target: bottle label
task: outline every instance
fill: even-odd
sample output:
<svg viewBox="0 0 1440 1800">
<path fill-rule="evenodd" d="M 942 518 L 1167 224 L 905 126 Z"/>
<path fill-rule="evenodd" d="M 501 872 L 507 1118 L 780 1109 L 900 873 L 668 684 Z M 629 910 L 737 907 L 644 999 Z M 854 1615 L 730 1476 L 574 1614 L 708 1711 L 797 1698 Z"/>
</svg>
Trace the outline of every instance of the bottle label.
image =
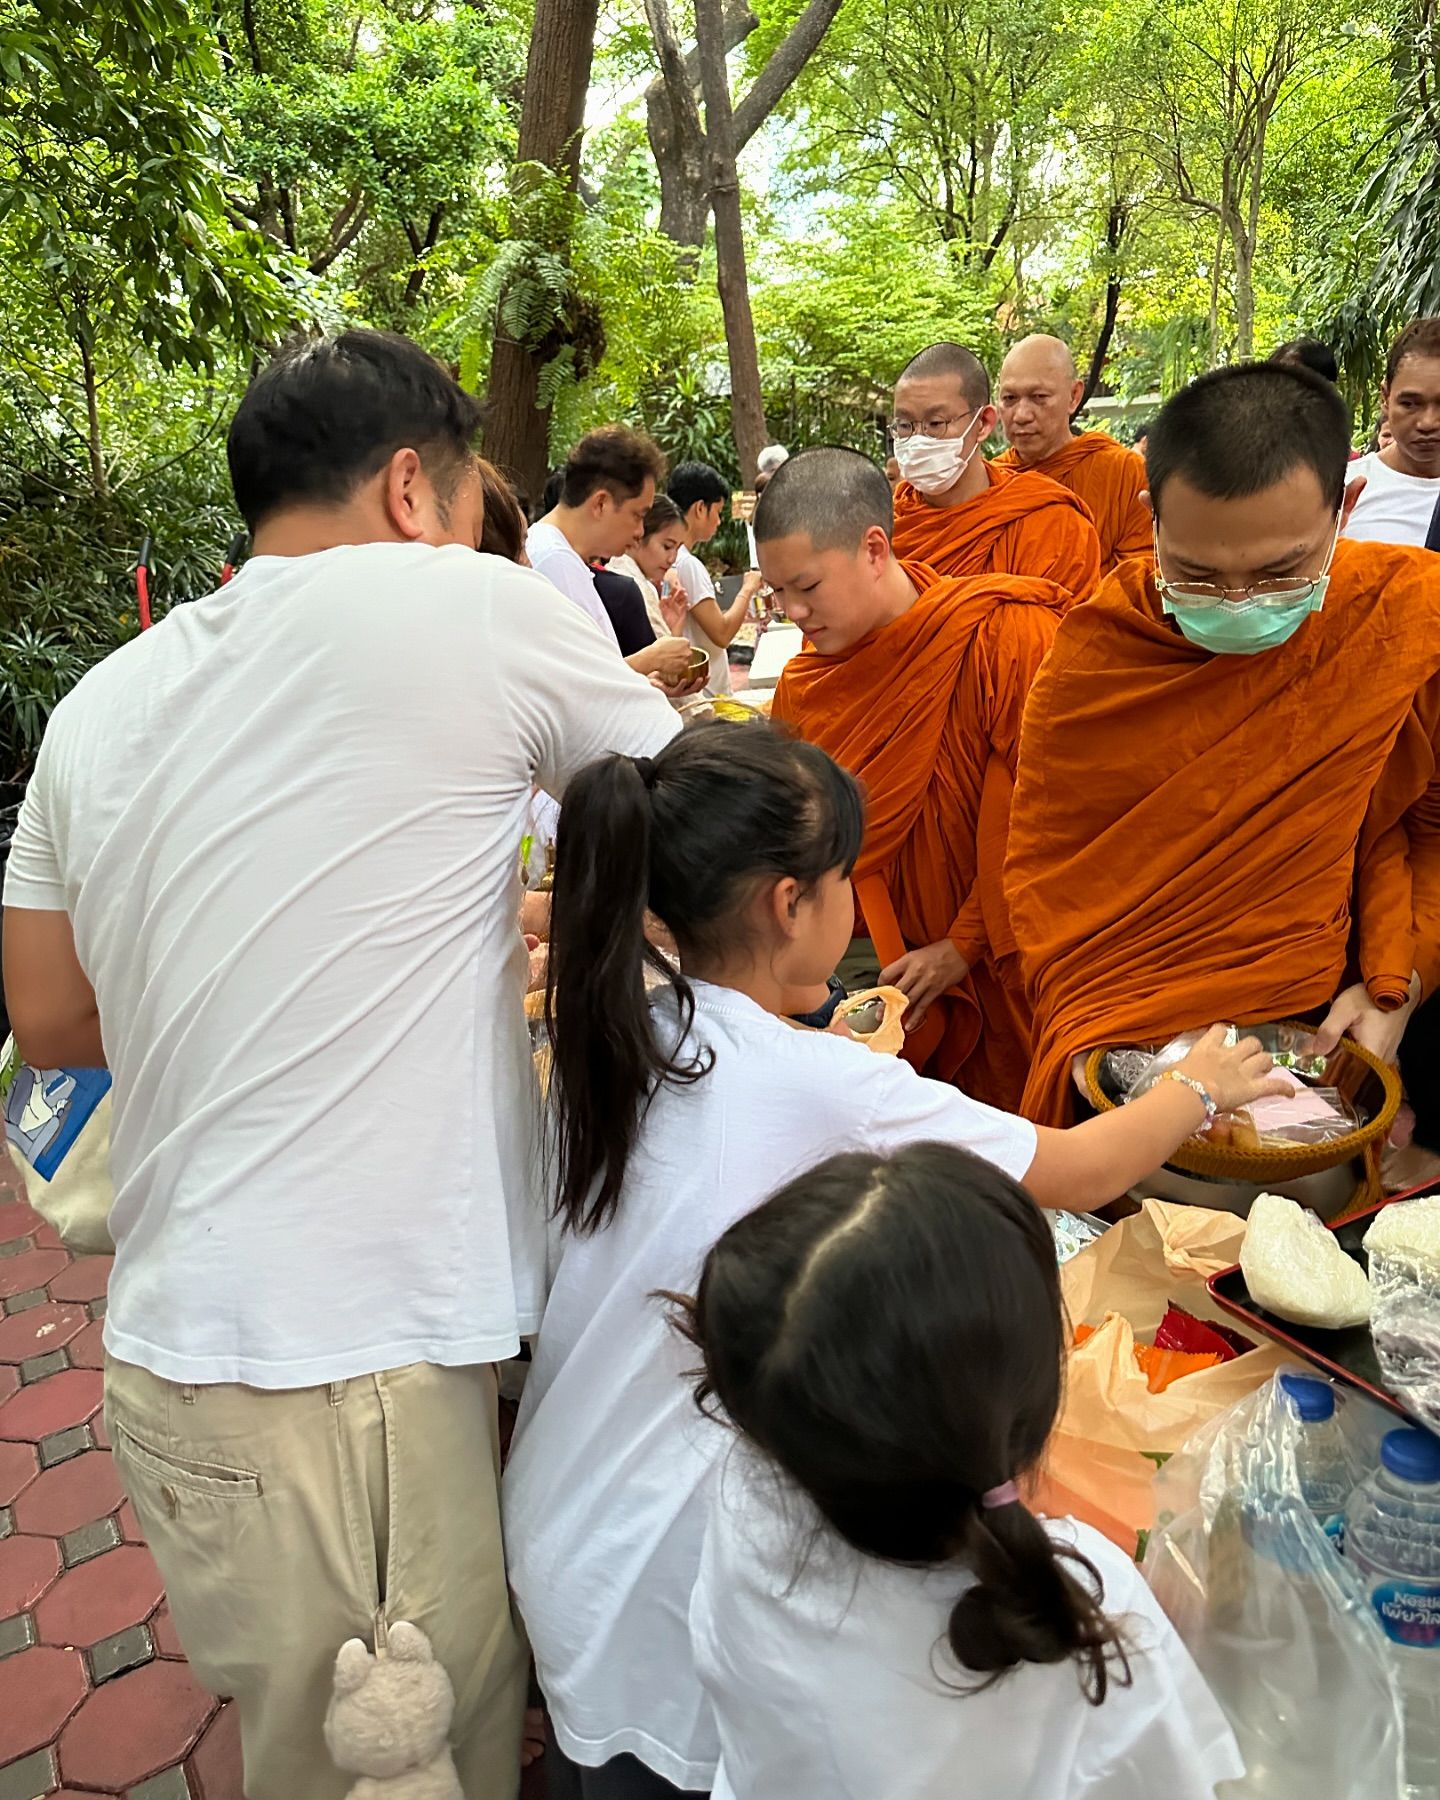
<svg viewBox="0 0 1440 1800">
<path fill-rule="evenodd" d="M 1383 1628 L 1392 1641 L 1407 1648 L 1422 1649 L 1440 1649 L 1440 1584 L 1401 1579 L 1381 1582 L 1372 1589 L 1372 1603 Z"/>
</svg>

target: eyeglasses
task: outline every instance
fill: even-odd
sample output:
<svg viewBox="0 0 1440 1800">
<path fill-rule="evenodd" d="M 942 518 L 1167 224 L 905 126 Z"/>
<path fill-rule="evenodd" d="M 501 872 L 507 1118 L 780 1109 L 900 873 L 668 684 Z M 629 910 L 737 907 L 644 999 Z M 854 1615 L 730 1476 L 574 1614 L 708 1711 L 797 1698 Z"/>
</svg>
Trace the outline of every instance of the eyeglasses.
<svg viewBox="0 0 1440 1800">
<path fill-rule="evenodd" d="M 964 425 L 976 415 L 973 408 L 962 414 L 954 416 L 935 416 L 922 423 L 893 419 L 889 422 L 888 428 L 891 438 L 896 441 L 905 441 L 916 433 L 935 438 L 944 438 L 955 435 L 955 427 Z"/>
<path fill-rule="evenodd" d="M 1248 585 L 1231 586 L 1206 582 L 1170 581 L 1161 572 L 1158 527 L 1153 529 L 1152 540 L 1155 562 L 1155 585 L 1162 598 L 1174 604 L 1199 608 L 1227 605 L 1234 607 L 1253 605 L 1264 607 L 1310 598 L 1329 574 L 1339 536 L 1341 520 L 1337 514 L 1331 543 L 1322 568 L 1317 576 L 1277 578 Z"/>
</svg>

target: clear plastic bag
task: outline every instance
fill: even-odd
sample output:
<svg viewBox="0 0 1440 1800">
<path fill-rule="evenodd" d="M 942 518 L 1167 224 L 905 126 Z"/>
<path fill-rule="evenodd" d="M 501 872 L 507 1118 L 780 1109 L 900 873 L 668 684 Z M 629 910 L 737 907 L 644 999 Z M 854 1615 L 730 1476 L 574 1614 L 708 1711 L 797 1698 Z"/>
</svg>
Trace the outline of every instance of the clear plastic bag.
<svg viewBox="0 0 1440 1800">
<path fill-rule="evenodd" d="M 1370 1326 L 1384 1386 L 1433 1429 L 1440 1432 L 1440 1259 L 1435 1252 L 1440 1196 L 1429 1196 L 1386 1206 L 1366 1236 L 1371 1292 Z"/>
<path fill-rule="evenodd" d="M 1357 1571 L 1348 1565 L 1301 1491 L 1301 1425 L 1276 1379 L 1210 1423 L 1166 1465 L 1156 1480 L 1158 1520 L 1142 1564 L 1153 1589 L 1210 1685 L 1236 1734 L 1248 1774 L 1217 1788 L 1218 1800 L 1394 1800 L 1402 1791 L 1400 1699 L 1392 1656 Z M 1341 1408 L 1342 1430 L 1359 1448 L 1357 1467 L 1368 1461 L 1375 1428 L 1369 1420 L 1348 1418 L 1352 1410 L 1374 1411 L 1351 1395 Z"/>
<path fill-rule="evenodd" d="M 1326 1069 L 1326 1058 L 1316 1055 L 1310 1035 L 1287 1026 L 1267 1027 L 1261 1038 L 1275 1056 L 1278 1069 L 1293 1081 L 1292 1096 L 1267 1098 L 1231 1113 L 1219 1114 L 1203 1133 L 1209 1142 L 1233 1143 L 1238 1148 L 1251 1148 L 1323 1144 L 1349 1134 L 1365 1122 L 1358 1109 L 1335 1088 L 1318 1085 Z M 1126 1103 L 1142 1096 L 1189 1054 L 1204 1033 L 1193 1030 L 1177 1037 L 1156 1053 L 1136 1047 L 1109 1052 L 1106 1069 L 1121 1090 Z M 1226 1040 L 1233 1045 L 1247 1032 L 1231 1026 Z"/>
<path fill-rule="evenodd" d="M 1103 1235 L 1109 1227 L 1105 1222 L 1090 1215 L 1083 1215 L 1061 1210 L 1050 1210 L 1048 1216 L 1056 1242 L 1057 1262 L 1062 1265 Z"/>
</svg>

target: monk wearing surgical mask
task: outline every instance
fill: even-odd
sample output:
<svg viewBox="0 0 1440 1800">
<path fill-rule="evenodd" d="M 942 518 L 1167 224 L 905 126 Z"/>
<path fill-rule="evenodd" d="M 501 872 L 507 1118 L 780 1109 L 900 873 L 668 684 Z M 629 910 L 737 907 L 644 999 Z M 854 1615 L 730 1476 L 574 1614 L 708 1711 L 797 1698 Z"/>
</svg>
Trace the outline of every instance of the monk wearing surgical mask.
<svg viewBox="0 0 1440 1800">
<path fill-rule="evenodd" d="M 1058 483 L 1035 471 L 1008 469 L 985 459 L 982 448 L 995 430 L 998 414 L 991 402 L 989 375 L 978 358 L 958 344 L 936 343 L 907 364 L 896 386 L 890 439 L 901 478 L 895 494 L 895 552 L 899 557 L 917 559 L 944 576 L 1008 574 L 1052 580 L 1075 600 L 1089 597 L 1101 575 L 1101 544 L 1085 503 Z"/>
<path fill-rule="evenodd" d="M 1348 542 L 1342 533 L 1365 483 L 1349 477 L 1350 417 L 1337 389 L 1305 367 L 1241 364 L 1199 378 L 1163 408 L 1146 444 L 1154 559 L 1124 562 L 1087 605 L 1069 611 L 1029 696 L 1003 881 L 1034 1018 L 1034 1059 L 1023 1108 L 1034 1120 L 1060 1125 L 1073 1116 L 1076 1062 L 1095 1047 L 1159 1042 L 1222 1017 L 1243 1025 L 1313 1015 L 1324 1051 L 1346 1034 L 1393 1062 L 1415 1004 L 1440 981 L 1440 592 L 1429 553 L 1408 547 Z"/>
</svg>

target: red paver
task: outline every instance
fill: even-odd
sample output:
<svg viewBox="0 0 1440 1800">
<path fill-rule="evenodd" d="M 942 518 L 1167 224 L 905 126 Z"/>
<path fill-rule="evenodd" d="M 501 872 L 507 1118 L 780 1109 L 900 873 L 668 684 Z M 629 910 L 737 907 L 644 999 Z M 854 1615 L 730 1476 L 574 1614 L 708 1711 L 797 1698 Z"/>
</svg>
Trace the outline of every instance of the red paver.
<svg viewBox="0 0 1440 1800">
<path fill-rule="evenodd" d="M 201 1739 L 186 1766 L 192 1776 L 192 1786 L 198 1786 L 200 1800 L 246 1800 L 243 1791 L 239 1715 L 238 1709 L 232 1701 L 223 1704 Z"/>
<path fill-rule="evenodd" d="M 30 1444 L 0 1442 L 0 1505 L 9 1505 L 35 1477 L 39 1470 L 38 1454 Z"/>
<path fill-rule="evenodd" d="M 6 1299 L 49 1284 L 69 1267 L 69 1258 L 63 1250 L 33 1249 L 19 1255 L 0 1259 L 0 1299 Z"/>
<path fill-rule="evenodd" d="M 103 1320 L 94 1320 L 85 1326 L 67 1348 L 72 1366 L 91 1369 L 104 1369 Z"/>
<path fill-rule="evenodd" d="M 103 1399 L 103 1378 L 98 1372 L 87 1370 L 64 1370 L 23 1388 L 0 1407 L 0 1439 L 16 1439 L 38 1443 L 42 1438 L 88 1420 L 99 1410 Z"/>
<path fill-rule="evenodd" d="M 7 1364 L 0 1363 L 0 1403 L 2 1403 L 18 1391 L 21 1384 L 18 1368 Z"/>
<path fill-rule="evenodd" d="M 63 1248 L 63 1241 L 55 1228 L 47 1223 L 41 1223 L 33 1234 L 33 1240 L 38 1247 L 55 1248 Z"/>
<path fill-rule="evenodd" d="M 60 1536 L 116 1512 L 125 1498 L 109 1452 L 96 1450 L 84 1453 L 41 1473 L 16 1502 L 15 1519 L 18 1530 L 36 1535 Z"/>
<path fill-rule="evenodd" d="M 157 1567 L 145 1547 L 122 1545 L 67 1571 L 34 1609 L 37 1632 L 42 1643 L 87 1646 L 149 1618 L 163 1596 L 163 1584 Z"/>
<path fill-rule="evenodd" d="M 0 1320 L 0 1363 L 17 1363 L 68 1345 L 90 1321 L 85 1307 L 77 1303 L 48 1302 Z"/>
<path fill-rule="evenodd" d="M 9 1242 L 36 1233 L 43 1222 L 25 1202 L 0 1202 L 0 1242 Z"/>
<path fill-rule="evenodd" d="M 109 1450 L 113 1448 L 109 1439 L 104 1417 L 103 1410 L 96 1413 L 90 1422 L 91 1433 L 95 1446 L 101 1449 Z"/>
<path fill-rule="evenodd" d="M 62 1779 L 71 1785 L 109 1792 L 122 1791 L 182 1761 L 219 1704 L 196 1681 L 186 1665 L 159 1660 L 109 1682 L 90 1695 L 59 1738 L 59 1762 Z"/>
<path fill-rule="evenodd" d="M 0 1618 L 8 1618 L 33 1606 L 57 1579 L 61 1568 L 61 1557 L 58 1545 L 53 1539 L 13 1535 L 0 1541 Z"/>
<path fill-rule="evenodd" d="M 144 1539 L 131 1503 L 127 1500 L 122 1506 L 118 1514 L 118 1523 L 124 1542 L 137 1544 L 143 1543 Z"/>
<path fill-rule="evenodd" d="M 0 1660 L 0 1765 L 19 1759 L 52 1742 L 81 1704 L 87 1692 L 87 1674 L 79 1651 L 37 1646 Z"/>
<path fill-rule="evenodd" d="M 67 1258 L 68 1268 L 54 1279 L 47 1279 L 52 1298 L 59 1300 L 91 1302 L 105 1294 L 114 1256 L 86 1256 L 72 1262 Z"/>
<path fill-rule="evenodd" d="M 184 1653 L 168 1605 L 162 1605 L 148 1624 L 159 1655 L 171 1660 L 184 1660 Z"/>
</svg>

